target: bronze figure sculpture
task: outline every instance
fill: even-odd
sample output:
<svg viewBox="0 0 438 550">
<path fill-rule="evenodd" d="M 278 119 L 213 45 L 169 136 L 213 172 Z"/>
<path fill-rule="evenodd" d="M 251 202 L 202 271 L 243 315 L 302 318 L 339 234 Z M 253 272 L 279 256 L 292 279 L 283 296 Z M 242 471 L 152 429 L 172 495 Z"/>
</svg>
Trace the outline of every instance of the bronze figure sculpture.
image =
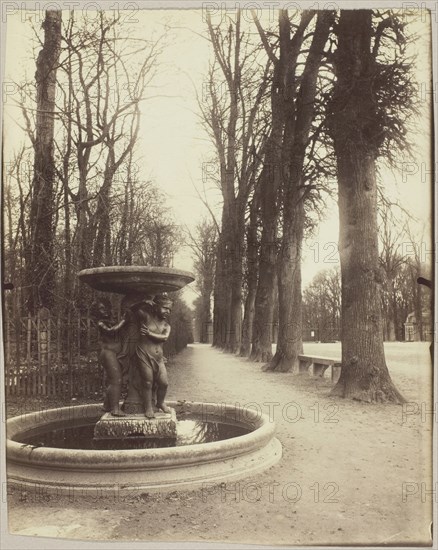
<svg viewBox="0 0 438 550">
<path fill-rule="evenodd" d="M 103 298 L 91 304 L 91 314 L 97 321 L 101 348 L 99 356 L 99 361 L 103 367 L 107 377 L 108 385 L 105 394 L 103 408 L 104 412 L 110 412 L 112 416 L 125 416 L 124 412 L 119 405 L 121 393 L 123 375 L 126 371 L 119 359 L 118 355 L 121 350 L 120 333 L 127 322 L 126 316 L 118 323 L 114 325 L 111 322 L 112 313 L 110 300 Z"/>
<path fill-rule="evenodd" d="M 163 352 L 163 344 L 169 337 L 171 328 L 168 321 L 173 303 L 165 293 L 156 296 L 151 300 L 146 300 L 132 306 L 132 311 L 137 318 L 140 326 L 140 336 L 136 349 L 136 366 L 139 372 L 141 383 L 140 393 L 144 409 L 144 413 L 147 418 L 154 418 L 155 414 L 153 406 L 153 390 L 156 390 L 156 408 L 166 413 L 171 412 L 164 402 L 168 384 L 167 372 Z"/>
</svg>

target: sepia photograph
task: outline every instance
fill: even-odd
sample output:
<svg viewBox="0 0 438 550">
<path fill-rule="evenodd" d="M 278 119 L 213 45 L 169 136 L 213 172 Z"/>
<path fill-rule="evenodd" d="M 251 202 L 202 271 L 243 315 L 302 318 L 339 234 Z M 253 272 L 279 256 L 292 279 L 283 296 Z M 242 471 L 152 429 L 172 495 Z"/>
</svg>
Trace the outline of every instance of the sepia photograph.
<svg viewBox="0 0 438 550">
<path fill-rule="evenodd" d="M 382 547 L 437 548 L 436 519 L 438 502 L 436 463 L 438 409 L 435 361 L 435 204 L 436 40 L 438 5 L 432 2 L 217 2 L 78 2 L 1 2 L 2 151 L 1 174 L 1 447 L 2 493 L 0 534 L 3 548 L 171 548 Z"/>
</svg>

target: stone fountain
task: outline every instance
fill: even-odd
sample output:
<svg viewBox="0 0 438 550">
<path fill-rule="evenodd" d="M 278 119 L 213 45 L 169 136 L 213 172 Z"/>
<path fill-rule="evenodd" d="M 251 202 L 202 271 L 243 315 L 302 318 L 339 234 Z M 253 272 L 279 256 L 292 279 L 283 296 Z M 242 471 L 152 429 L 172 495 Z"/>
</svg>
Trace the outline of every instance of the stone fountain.
<svg viewBox="0 0 438 550">
<path fill-rule="evenodd" d="M 167 375 L 163 353 L 163 344 L 169 338 L 171 327 L 168 323 L 172 302 L 167 293 L 179 290 L 195 279 L 191 273 L 171 268 L 161 268 L 146 266 L 123 266 L 121 267 L 104 267 L 84 270 L 79 273 L 79 279 L 93 288 L 100 291 L 122 294 L 121 309 L 123 320 L 116 325 L 110 325 L 111 314 L 104 300 L 96 301 L 93 308 L 101 337 L 101 346 L 100 361 L 105 369 L 109 382 L 104 403 L 105 413 L 95 426 L 94 435 L 96 439 L 119 439 L 129 437 L 144 437 L 170 439 L 176 438 L 176 411 L 164 403 L 167 387 Z M 128 395 L 123 404 L 119 404 L 122 376 L 128 377 Z"/>
<path fill-rule="evenodd" d="M 275 437 L 275 425 L 272 419 L 254 409 L 220 403 L 190 402 L 185 394 L 180 401 L 166 402 L 167 376 L 163 354 L 163 345 L 170 333 L 169 317 L 171 301 L 166 293 L 179 290 L 195 279 L 190 273 L 174 269 L 142 266 L 88 268 L 79 273 L 80 280 L 96 290 L 121 294 L 121 320 L 115 325 L 111 319 L 109 300 L 99 299 L 92 307 L 101 337 L 100 361 L 104 366 L 109 382 L 103 406 L 96 404 L 65 407 L 31 413 L 12 418 L 7 423 L 7 468 L 8 482 L 30 491 L 73 495 L 111 493 L 118 494 L 160 490 L 190 489 L 253 475 L 274 465 L 281 457 L 281 445 Z M 128 393 L 123 403 L 120 398 L 122 377 L 128 379 Z M 187 438 L 187 421 L 196 428 L 196 437 Z M 209 437 L 198 438 L 201 431 Z M 89 436 L 81 439 L 85 430 Z"/>
</svg>

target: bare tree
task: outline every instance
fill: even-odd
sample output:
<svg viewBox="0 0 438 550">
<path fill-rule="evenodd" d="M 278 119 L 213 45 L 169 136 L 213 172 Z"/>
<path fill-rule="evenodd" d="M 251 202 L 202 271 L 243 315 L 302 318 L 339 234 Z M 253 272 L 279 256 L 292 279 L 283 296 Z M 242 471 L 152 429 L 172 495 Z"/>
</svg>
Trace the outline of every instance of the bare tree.
<svg viewBox="0 0 438 550">
<path fill-rule="evenodd" d="M 331 269 L 327 269 L 320 272 L 314 277 L 311 283 L 303 292 L 303 327 L 306 327 L 307 331 L 313 330 L 315 333 L 314 337 L 321 342 L 338 340 L 340 336 L 341 291 L 340 271 L 337 266 Z"/>
<path fill-rule="evenodd" d="M 53 136 L 53 162 L 44 164 L 43 168 L 52 170 L 54 184 L 50 192 L 47 185 L 41 193 L 36 182 L 29 188 L 23 187 L 24 194 L 29 190 L 28 202 L 31 208 L 24 210 L 29 222 L 37 215 L 42 216 L 46 210 L 50 217 L 52 248 L 36 235 L 22 235 L 27 240 L 24 253 L 27 277 L 34 276 L 31 256 L 36 254 L 33 240 L 51 252 L 52 262 L 41 252 L 39 262 L 45 262 L 47 273 L 39 277 L 39 284 L 47 294 L 49 286 L 54 303 L 66 310 L 76 307 L 85 309 L 89 301 L 86 292 L 80 292 L 76 274 L 78 270 L 95 265 L 108 265 L 114 263 L 115 237 L 114 231 L 119 231 L 119 215 L 124 217 L 124 228 L 131 245 L 123 250 L 144 262 L 157 260 L 163 264 L 171 264 L 176 243 L 174 223 L 163 207 L 158 208 L 156 200 L 152 201 L 158 209 L 155 215 L 149 215 L 149 236 L 140 247 L 134 240 L 140 221 L 136 215 L 142 210 L 152 211 L 134 197 L 144 183 L 138 180 L 132 185 L 130 172 L 136 164 L 135 145 L 138 137 L 140 117 L 140 102 L 149 98 L 148 87 L 155 74 L 163 36 L 154 40 L 124 36 L 125 27 L 117 17 L 107 12 L 100 12 L 92 19 L 72 11 L 60 27 L 61 52 L 56 65 L 57 73 L 52 86 L 57 86 L 57 100 L 56 111 L 51 117 Z M 24 122 L 23 128 L 34 147 L 38 136 L 38 112 L 28 104 L 36 101 L 34 91 L 30 83 L 24 83 L 19 101 Z M 44 285 L 44 276 L 49 276 L 54 265 L 58 267 L 52 285 Z M 118 208 L 120 195 L 126 198 L 124 210 Z M 146 199 L 152 197 L 146 192 L 141 195 Z M 40 209 L 35 206 L 45 198 Z M 50 148 L 44 148 L 44 154 L 48 154 Z M 160 214 L 164 219 L 158 224 Z M 29 226 L 35 231 L 33 221 Z"/>
<path fill-rule="evenodd" d="M 250 33 L 243 29 L 241 13 L 238 9 L 235 21 L 230 20 L 215 25 L 208 15 L 207 26 L 214 56 L 214 60 L 210 68 L 208 80 L 208 105 L 200 104 L 203 119 L 215 147 L 220 168 L 220 186 L 223 198 L 222 218 L 218 246 L 218 259 L 216 263 L 216 275 L 214 315 L 214 344 L 237 354 L 240 349 L 242 322 L 242 297 L 244 236 L 245 232 L 245 218 L 250 194 L 258 175 L 265 138 L 263 130 L 266 124 L 263 108 L 270 62 L 264 57 L 260 65 L 260 47 L 252 43 Z M 224 86 L 218 89 L 217 83 L 224 81 Z"/>
<path fill-rule="evenodd" d="M 73 11 L 65 25 L 63 37 L 66 46 L 61 66 L 63 73 L 64 105 L 61 116 L 64 132 L 64 141 L 59 146 L 60 167 L 57 171 L 64 188 L 65 213 L 64 217 L 66 241 L 71 268 L 66 268 L 66 284 L 75 284 L 72 298 L 79 298 L 74 276 L 71 281 L 71 272 L 87 267 L 112 264 L 112 254 L 111 214 L 114 203 L 114 180 L 125 164 L 132 165 L 134 148 L 138 137 L 140 118 L 139 103 L 144 100 L 147 87 L 154 75 L 157 57 L 159 53 L 159 41 L 144 41 L 139 45 L 136 40 L 123 36 L 119 18 L 102 12 L 92 21 L 85 19 L 76 20 Z M 140 50 L 143 54 L 143 60 L 139 63 L 132 61 Z M 72 224 L 72 213 L 76 217 L 76 223 Z"/>
<path fill-rule="evenodd" d="M 5 239 L 3 251 L 3 259 L 4 277 L 6 281 L 11 282 L 14 286 L 14 293 L 6 295 L 6 306 L 13 310 L 15 316 L 24 309 L 24 301 L 27 301 L 29 289 L 26 285 L 26 266 L 29 260 L 30 245 L 29 247 L 30 229 L 28 222 L 29 212 L 32 193 L 33 169 L 33 148 L 28 148 L 22 145 L 14 155 L 10 162 L 4 164 L 4 204 L 5 212 L 4 223 Z M 23 287 L 25 291 L 24 296 L 22 291 Z"/>
<path fill-rule="evenodd" d="M 187 243 L 193 254 L 196 285 L 200 295 L 198 312 L 199 316 L 197 320 L 200 331 L 200 343 L 208 343 L 208 328 L 211 322 L 211 301 L 213 293 L 215 268 L 217 249 L 217 229 L 214 223 L 204 220 L 196 226 L 194 235 L 188 231 L 188 236 Z"/>
<path fill-rule="evenodd" d="M 384 339 L 389 341 L 402 340 L 403 336 L 401 330 L 398 307 L 397 298 L 396 278 L 406 260 L 402 252 L 402 244 L 400 240 L 400 232 L 402 228 L 399 223 L 395 218 L 391 209 L 392 205 L 381 202 L 378 212 L 378 233 L 380 246 L 379 263 L 382 270 L 383 279 L 382 290 L 382 302 L 384 317 Z"/>
<path fill-rule="evenodd" d="M 55 171 L 54 148 L 55 105 L 57 73 L 60 54 L 61 38 L 61 26 L 62 16 L 60 10 L 46 11 L 44 21 L 42 25 L 44 30 L 44 41 L 43 46 L 37 58 L 35 78 L 36 82 L 36 106 L 37 110 L 35 132 L 32 136 L 32 141 L 34 149 L 34 172 L 32 186 L 32 197 L 30 206 L 29 219 L 30 234 L 28 243 L 29 249 L 27 253 L 26 278 L 29 291 L 27 303 L 28 310 L 33 313 L 40 307 L 52 308 L 54 301 L 55 275 L 54 242 L 54 205 Z"/>
<path fill-rule="evenodd" d="M 260 187 L 256 185 L 249 207 L 249 219 L 247 225 L 246 235 L 245 276 L 245 288 L 246 292 L 243 323 L 242 324 L 242 337 L 240 351 L 240 355 L 243 357 L 249 356 L 253 339 L 254 320 L 259 268 L 259 225 L 260 203 L 259 191 Z"/>
<path fill-rule="evenodd" d="M 283 211 L 281 243 L 277 259 L 277 272 L 279 295 L 279 332 L 276 354 L 266 366 L 267 370 L 286 371 L 298 369 L 298 355 L 302 350 L 301 250 L 305 224 L 305 201 L 313 187 L 306 177 L 306 154 L 316 113 L 316 101 L 318 78 L 334 15 L 332 11 L 303 11 L 297 25 L 293 25 L 286 10 L 279 10 L 279 53 L 276 57 L 265 33 L 257 19 L 256 24 L 268 54 L 278 68 L 278 80 L 274 80 L 273 93 L 277 96 L 272 101 L 279 102 L 278 127 L 273 145 L 274 151 L 274 191 L 280 191 Z M 271 228 L 274 209 L 278 200 L 275 195 L 270 198 L 269 215 Z M 264 256 L 268 259 L 268 265 L 272 266 L 273 256 L 272 251 Z M 274 235 L 270 235 L 268 246 L 273 247 Z M 259 285 L 264 284 L 261 274 Z M 299 61 L 300 55 L 304 57 L 304 61 Z M 262 254 L 265 246 L 262 239 Z M 268 179 L 266 185 L 272 184 Z"/>
<path fill-rule="evenodd" d="M 397 16 L 388 11 L 374 18 L 371 10 L 341 10 L 337 28 L 338 44 L 334 59 L 334 68 L 337 80 L 334 87 L 329 124 L 337 160 L 339 199 L 340 233 L 339 248 L 342 278 L 342 374 L 332 394 L 370 402 L 385 401 L 402 402 L 403 398 L 393 384 L 386 366 L 383 343 L 381 304 L 382 275 L 379 264 L 377 213 L 376 159 L 401 143 L 404 137 L 403 120 L 410 111 L 412 87 L 410 81 L 409 67 L 403 58 L 405 43 L 404 26 Z"/>
<path fill-rule="evenodd" d="M 171 211 L 166 205 L 166 198 L 153 181 L 146 181 L 141 178 L 141 169 L 133 160 L 133 153 L 116 175 L 113 184 L 115 191 L 110 198 L 111 202 L 110 214 L 111 238 L 110 260 L 113 264 L 122 265 L 131 265 L 135 264 L 163 266 L 168 267 L 172 265 L 174 256 L 181 242 L 180 231 L 173 218 Z"/>
</svg>

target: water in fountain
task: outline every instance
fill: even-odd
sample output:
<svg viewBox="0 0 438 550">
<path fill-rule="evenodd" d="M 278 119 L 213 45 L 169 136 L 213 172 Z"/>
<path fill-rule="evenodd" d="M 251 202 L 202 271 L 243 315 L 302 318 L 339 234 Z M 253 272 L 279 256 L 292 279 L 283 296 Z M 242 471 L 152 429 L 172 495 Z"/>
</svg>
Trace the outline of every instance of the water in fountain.
<svg viewBox="0 0 438 550">
<path fill-rule="evenodd" d="M 251 432 L 247 427 L 226 422 L 221 419 L 212 417 L 208 419 L 193 414 L 178 420 L 175 438 L 162 438 L 144 437 L 132 434 L 122 438 L 95 439 L 94 434 L 95 423 L 91 422 L 76 424 L 71 426 L 48 430 L 41 429 L 28 433 L 20 434 L 15 440 L 30 446 L 67 449 L 102 450 L 139 449 L 174 447 L 219 441 L 241 436 Z"/>
</svg>

